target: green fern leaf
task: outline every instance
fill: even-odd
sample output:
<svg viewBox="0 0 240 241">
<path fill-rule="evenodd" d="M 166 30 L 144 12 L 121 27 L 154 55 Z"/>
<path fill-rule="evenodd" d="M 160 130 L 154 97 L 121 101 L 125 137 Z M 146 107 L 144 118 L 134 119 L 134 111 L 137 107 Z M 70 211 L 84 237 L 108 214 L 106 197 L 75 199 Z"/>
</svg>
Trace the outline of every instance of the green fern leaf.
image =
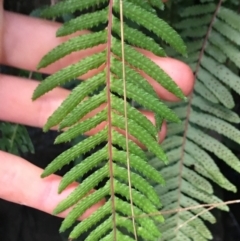
<svg viewBox="0 0 240 241">
<path fill-rule="evenodd" d="M 239 31 L 240 33 L 240 27 L 238 23 L 239 23 L 239 15 L 230 9 L 228 9 L 222 6 L 219 11 L 218 13 L 218 17 L 225 21 L 225 22 L 233 28 Z"/>
<path fill-rule="evenodd" d="M 148 94 L 140 89 L 136 89 L 134 85 L 130 83 L 128 83 L 126 93 L 127 91 L 128 96 L 146 108 L 151 110 L 160 115 L 163 117 L 164 116 L 167 120 L 175 122 L 178 122 L 179 120 L 175 113 L 170 110 L 165 104 L 161 103 L 158 99 L 148 95 Z M 124 94 L 123 89 L 123 85 L 122 81 L 112 78 L 112 82 L 111 89 L 114 92 L 123 96 Z M 146 96 L 148 96 L 148 99 L 146 99 Z"/>
<path fill-rule="evenodd" d="M 65 210 L 75 204 L 79 201 L 99 183 L 105 178 L 108 176 L 108 167 L 106 164 L 105 166 L 101 168 L 95 172 L 83 181 L 68 197 L 58 204 L 57 208 L 56 208 L 55 212 L 61 212 Z M 60 185 L 59 188 L 63 190 L 66 185 L 69 185 L 69 182 L 66 182 L 66 178 L 65 181 L 63 180 Z M 71 179 L 74 181 L 80 177 L 77 176 L 81 174 L 77 173 L 72 173 L 74 172 L 71 173 L 76 175 Z"/>
<path fill-rule="evenodd" d="M 199 96 L 196 96 L 193 100 L 192 104 L 197 107 L 206 112 L 211 113 L 216 116 L 226 120 L 226 121 L 234 123 L 240 123 L 240 117 L 235 113 L 234 112 L 219 105 L 215 105 L 215 104 L 210 102 Z M 232 99 L 232 95 L 231 97 L 231 101 L 233 101 Z M 225 96 L 224 99 L 225 101 Z"/>
<path fill-rule="evenodd" d="M 100 92 L 102 93 L 93 96 L 84 101 L 79 104 L 61 121 L 59 125 L 59 129 L 63 129 L 63 128 L 71 126 L 77 122 L 83 117 L 91 111 L 92 111 L 107 101 L 107 97 L 104 91 Z M 81 93 L 83 93 L 84 91 L 85 90 L 81 89 Z M 79 93 L 78 98 L 80 94 L 80 93 Z"/>
<path fill-rule="evenodd" d="M 55 143 L 60 143 L 69 141 L 75 138 L 80 135 L 82 135 L 86 132 L 92 129 L 103 122 L 107 120 L 107 111 L 108 110 L 104 109 L 93 117 L 87 119 L 72 127 L 60 135 L 56 138 Z"/>
<path fill-rule="evenodd" d="M 108 1 L 106 0 L 90 0 L 86 1 L 70 0 L 64 0 L 66 1 L 59 2 L 56 4 L 44 10 L 41 15 L 44 17 L 48 18 L 52 18 L 60 16 L 67 13 L 72 13 L 78 10 L 79 11 L 90 8 L 91 7 L 97 5 L 95 4 L 105 3 Z"/>
<path fill-rule="evenodd" d="M 211 36 L 211 43 L 212 43 L 220 49 L 221 49 L 224 54 L 225 54 L 227 58 L 231 60 L 239 67 L 240 67 L 240 59 L 238 53 L 238 48 L 236 47 L 228 41 L 221 36 L 221 35 L 214 31 L 212 31 Z"/>
<path fill-rule="evenodd" d="M 155 0 L 151 0 L 149 1 L 152 6 L 155 7 L 159 8 L 160 9 L 164 9 L 164 5 L 162 1 Z"/>
<path fill-rule="evenodd" d="M 139 31 L 135 29 L 128 27 L 128 25 L 124 24 L 124 38 L 128 43 L 140 48 L 142 48 L 148 50 L 153 53 L 159 56 L 166 56 L 165 51 L 151 38 L 146 36 L 146 35 Z M 118 34 L 119 38 L 121 35 L 121 27 L 120 29 L 121 24 L 117 18 L 114 18 L 113 23 L 113 31 Z"/>
<path fill-rule="evenodd" d="M 81 30 L 91 29 L 91 28 L 99 25 L 99 23 L 107 23 L 107 13 L 108 9 L 105 9 L 91 13 L 84 14 L 65 23 L 57 30 L 56 36 L 60 37 L 61 36 L 65 36 Z"/>
<path fill-rule="evenodd" d="M 160 203 L 159 198 L 154 189 L 150 184 L 146 183 L 144 179 L 139 175 L 134 173 L 131 173 L 131 180 L 133 187 L 143 194 L 143 195 L 147 196 L 149 200 L 151 200 L 154 205 L 159 206 L 160 206 Z M 115 174 L 118 179 L 123 180 L 128 184 L 128 178 L 127 169 L 114 165 L 114 170 Z"/>
<path fill-rule="evenodd" d="M 82 201 L 78 203 L 64 220 L 61 225 L 60 230 L 62 232 L 66 230 L 68 228 L 72 226 L 79 216 L 81 216 L 84 212 L 86 210 L 92 206 L 94 204 L 100 201 L 101 200 L 108 194 L 110 186 L 109 182 L 107 183 L 106 183 L 104 187 L 99 189 L 92 193 L 87 196 L 81 200 Z M 69 206 L 66 202 L 66 205 L 67 206 L 58 208 L 58 205 L 55 209 L 53 214 L 57 214 L 68 208 Z M 70 236 L 71 238 L 71 233 Z"/>
<path fill-rule="evenodd" d="M 208 72 L 203 69 L 201 69 L 198 73 L 198 80 L 202 82 L 217 98 L 219 102 L 224 104 L 227 108 L 233 108 L 234 106 L 234 102 L 231 94 L 228 88 L 217 80 L 215 77 Z"/>
<path fill-rule="evenodd" d="M 135 84 L 139 90 L 140 88 L 144 90 L 153 96 L 157 98 L 157 95 L 153 88 L 148 81 L 146 81 L 144 77 L 142 77 L 139 73 L 135 71 L 131 68 L 126 65 L 125 67 L 126 77 L 126 81 L 129 83 Z M 123 68 L 123 64 L 119 61 L 117 59 L 113 58 L 111 68 L 112 73 L 116 75 L 121 79 L 123 79 L 123 75 L 121 69 Z"/>
<path fill-rule="evenodd" d="M 100 32 L 83 35 L 72 38 L 65 42 L 59 45 L 48 53 L 41 61 L 38 66 L 38 69 L 45 67 L 53 63 L 59 59 L 65 57 L 65 56 L 70 54 L 70 53 L 85 49 L 87 49 L 97 45 L 106 43 L 106 38 L 107 32 L 105 31 L 100 31 Z"/>
<path fill-rule="evenodd" d="M 172 28 L 165 22 L 156 17 L 157 16 L 131 3 L 126 1 L 123 5 L 123 13 L 124 15 L 140 25 L 144 26 L 146 29 L 150 30 L 154 33 L 160 38 L 161 38 L 168 43 L 175 49 L 180 53 L 184 55 L 186 54 L 186 47 L 182 40 Z M 114 11 L 120 12 L 120 9 L 119 4 L 114 5 Z M 160 0 L 159 3 L 160 5 Z"/>
<path fill-rule="evenodd" d="M 105 134 L 104 130 L 96 135 L 88 138 L 67 150 L 54 159 L 45 169 L 41 177 L 45 177 L 55 172 L 60 169 L 65 165 L 66 165 L 82 154 L 83 154 L 90 150 L 105 140 Z M 103 149 L 102 149 L 103 152 L 107 150 Z"/>
<path fill-rule="evenodd" d="M 160 233 L 158 229 L 155 225 L 153 220 L 151 219 L 141 218 L 141 215 L 146 215 L 146 213 L 142 210 L 135 206 L 133 208 L 136 215 L 140 217 L 136 219 L 136 221 L 138 224 L 140 226 L 146 229 L 150 232 L 151 231 L 154 236 L 159 237 L 160 235 Z M 119 213 L 122 213 L 129 217 L 130 216 L 132 215 L 131 210 L 131 206 L 126 202 L 118 198 L 115 199 L 116 203 L 116 208 Z M 123 218 L 123 220 L 125 219 L 127 218 Z"/>
<path fill-rule="evenodd" d="M 50 76 L 43 81 L 41 83 L 36 89 L 34 92 L 33 96 L 33 100 L 35 100 L 55 87 L 59 86 L 63 84 L 88 72 L 89 69 L 92 69 L 97 68 L 102 65 L 105 61 L 106 53 L 104 52 L 100 52 L 102 53 L 95 54 L 89 57 L 87 57 L 81 61 L 77 63 L 67 67 L 61 70 Z"/>
<path fill-rule="evenodd" d="M 112 217 L 110 216 L 109 218 L 102 223 L 97 227 L 96 228 L 86 239 L 86 241 L 90 241 L 95 239 L 96 240 L 101 240 L 104 235 L 109 232 L 112 228 Z M 113 235 L 112 234 L 111 239 L 107 239 L 108 236 L 105 236 L 105 240 L 111 240 L 113 239 Z"/>
<path fill-rule="evenodd" d="M 131 47 L 126 44 L 125 43 L 124 47 L 126 54 L 126 58 L 125 60 L 130 64 L 136 68 L 142 70 L 169 91 L 173 93 L 177 96 L 182 99 L 186 99 L 185 98 L 181 90 L 171 78 L 152 61 L 148 58 Z M 118 40 L 114 39 L 112 49 L 113 53 L 120 57 L 122 56 L 121 51 L 121 44 Z"/>
<path fill-rule="evenodd" d="M 130 233 L 134 234 L 134 232 L 133 228 L 131 224 L 132 224 L 131 220 L 126 219 L 126 220 L 121 219 L 121 216 L 120 218 L 118 214 L 117 217 L 117 223 L 120 227 L 124 228 Z M 145 240 L 156 240 L 156 237 L 155 237 L 150 233 L 146 230 L 142 228 L 138 228 L 137 226 L 137 231 L 138 235 L 144 239 Z"/>
<path fill-rule="evenodd" d="M 189 26 L 191 26 L 193 28 L 203 26 L 209 23 L 210 22 L 212 17 L 211 14 L 209 15 L 204 15 L 200 17 L 202 18 L 196 18 L 198 17 L 184 19 L 180 22 L 175 25 L 176 28 L 181 29 L 185 29 Z M 190 48 L 189 48 L 188 49 L 189 54 L 191 50 Z"/>
<path fill-rule="evenodd" d="M 240 80 L 238 76 L 229 69 L 223 65 L 220 65 L 217 63 L 212 59 L 206 56 L 204 56 L 202 60 L 202 66 L 205 68 L 210 72 L 224 83 L 234 90 L 239 94 L 240 94 Z"/>
<path fill-rule="evenodd" d="M 196 113 L 198 112 L 193 111 L 191 116 L 190 118 L 191 122 L 199 125 L 208 129 L 214 130 L 215 131 L 227 137 L 237 143 L 240 144 L 240 132 L 234 127 L 230 124 L 218 118 L 211 116 L 213 115 L 206 114 L 200 113 L 202 114 Z"/>
<path fill-rule="evenodd" d="M 156 12 L 157 11 L 153 8 L 152 7 L 149 3 L 150 2 L 145 1 L 131 0 L 127 0 L 127 1 L 132 3 L 146 10 L 155 14 Z"/>
<path fill-rule="evenodd" d="M 106 216 L 111 214 L 111 205 L 112 205 L 110 200 L 107 202 L 95 212 L 89 217 L 85 219 L 76 226 L 74 228 L 72 232 L 71 233 L 71 238 L 73 238 L 73 239 L 78 237 L 83 233 L 90 229 L 92 227 L 92 223 L 97 223 L 101 221 Z"/>
<path fill-rule="evenodd" d="M 149 179 L 157 183 L 163 184 L 164 182 L 164 181 L 161 175 L 153 168 L 145 162 L 138 157 L 133 155 L 130 155 L 130 159 L 132 159 L 134 163 L 132 165 L 133 168 L 137 171 L 141 173 Z M 113 154 L 116 161 L 121 163 L 122 164 L 126 164 L 126 153 L 121 151 L 113 150 Z M 145 169 L 142 169 L 143 168 Z"/>
<path fill-rule="evenodd" d="M 183 17 L 187 17 L 192 16 L 202 15 L 214 12 L 215 8 L 216 10 L 216 5 L 214 3 L 211 3 L 203 5 L 198 5 L 186 8 L 180 15 Z"/>
<path fill-rule="evenodd" d="M 158 98 L 158 97 L 152 86 L 149 83 L 149 82 L 144 79 L 140 74 L 136 72 L 132 69 L 127 66 L 125 66 L 126 76 L 126 81 L 135 85 L 137 85 L 138 90 L 139 89 L 143 89 L 143 90 L 148 92 L 148 94 L 151 94 L 154 98 Z M 111 67 L 111 71 L 115 74 L 120 78 L 123 78 L 121 68 L 122 70 L 122 63 L 119 61 L 115 59 L 113 59 L 113 63 Z M 160 128 L 162 124 L 163 119 L 161 116 L 161 114 L 155 113 L 156 127 L 157 131 L 161 129 Z"/>
<path fill-rule="evenodd" d="M 157 156 L 159 157 L 159 159 L 165 162 L 167 162 L 167 158 L 165 154 L 159 146 L 158 144 L 147 131 L 140 126 L 136 123 L 130 119 L 128 120 L 129 132 L 129 133 L 135 137 L 144 145 L 148 148 L 148 150 L 152 152 Z M 124 119 L 123 117 L 118 115 L 112 114 L 112 124 L 116 127 L 120 127 L 118 128 L 124 129 Z"/>
<path fill-rule="evenodd" d="M 233 28 L 236 26 L 232 26 L 232 27 L 227 24 L 226 25 L 223 21 L 222 22 L 219 18 L 214 25 L 214 28 L 219 32 L 225 37 L 229 39 L 229 40 L 233 42 L 237 45 L 240 45 L 240 33 L 236 30 Z"/>
<path fill-rule="evenodd" d="M 142 114 L 137 110 L 135 108 L 131 107 L 131 105 L 127 103 L 126 105 L 128 113 L 128 118 L 132 119 L 134 121 L 141 126 L 146 130 L 154 137 L 158 136 L 157 135 L 157 131 L 155 126 L 151 123 L 149 119 L 148 119 Z M 112 108 L 116 110 L 123 115 L 124 115 L 124 102 L 122 99 L 118 98 L 113 95 L 111 95 L 112 103 Z"/>
<path fill-rule="evenodd" d="M 195 92 L 201 96 L 203 97 L 210 102 L 215 103 L 219 103 L 219 101 L 215 95 L 202 83 L 199 81 L 197 81 L 196 85 L 195 83 L 196 88 Z"/>
<path fill-rule="evenodd" d="M 59 193 L 60 193 L 69 185 L 73 182 L 80 178 L 85 174 L 92 169 L 92 166 L 97 165 L 98 165 L 103 161 L 107 159 L 107 153 L 106 151 L 107 147 L 104 148 L 100 150 L 88 157 L 83 161 L 79 164 L 73 167 L 69 172 L 64 175 L 62 180 L 59 186 Z M 76 192 L 78 191 L 76 188 Z"/>
<path fill-rule="evenodd" d="M 194 129 L 190 127 L 189 130 L 189 138 L 196 142 L 196 143 L 211 152 L 212 152 L 221 159 L 223 160 L 230 166 L 237 171 L 240 172 L 240 163 L 238 158 L 225 146 L 213 138 L 203 133 L 202 131 Z"/>
<path fill-rule="evenodd" d="M 62 104 L 52 115 L 48 120 L 43 129 L 46 131 L 50 129 L 52 127 L 57 125 L 61 121 L 62 121 L 65 116 L 75 107 L 86 97 L 98 88 L 103 84 L 105 79 L 105 75 L 104 72 L 99 73 L 101 74 L 96 75 L 87 81 L 83 82 L 75 88 L 73 90 L 67 99 L 64 100 Z"/>
<path fill-rule="evenodd" d="M 158 211 L 152 203 L 147 199 L 144 200 L 147 201 L 143 203 L 142 201 L 144 198 L 144 196 L 137 191 L 133 189 L 131 189 L 134 200 L 135 205 L 137 206 L 145 212 L 148 213 L 155 213 Z M 129 190 L 128 186 L 115 180 L 114 181 L 116 193 L 120 194 L 122 197 L 126 197 L 127 199 L 131 198 L 129 196 Z M 157 221 L 159 222 L 163 222 L 164 220 L 162 216 L 160 215 L 152 217 Z"/>
<path fill-rule="evenodd" d="M 17 155 L 20 155 L 20 153 L 24 153 L 29 152 L 34 153 L 34 147 L 30 138 L 27 130 L 25 126 L 20 125 L 6 122 L 0 122 L 0 150 Z"/>
<path fill-rule="evenodd" d="M 122 148 L 126 151 L 126 138 L 121 134 L 116 131 L 113 130 L 112 135 L 112 141 L 114 145 L 117 145 Z M 131 153 L 137 156 L 146 161 L 147 159 L 145 152 L 134 142 L 130 140 L 128 140 L 129 149 L 131 150 Z"/>
<path fill-rule="evenodd" d="M 207 211 L 203 208 L 200 207 L 198 210 L 194 209 L 190 211 L 197 215 L 202 212 L 201 218 L 211 223 L 215 223 L 216 221 L 215 217 L 208 211 Z M 182 195 L 181 200 L 180 202 L 181 206 L 186 208 L 188 207 L 195 206 L 199 205 L 199 202 L 195 201 L 195 200 L 184 195 Z"/>
</svg>

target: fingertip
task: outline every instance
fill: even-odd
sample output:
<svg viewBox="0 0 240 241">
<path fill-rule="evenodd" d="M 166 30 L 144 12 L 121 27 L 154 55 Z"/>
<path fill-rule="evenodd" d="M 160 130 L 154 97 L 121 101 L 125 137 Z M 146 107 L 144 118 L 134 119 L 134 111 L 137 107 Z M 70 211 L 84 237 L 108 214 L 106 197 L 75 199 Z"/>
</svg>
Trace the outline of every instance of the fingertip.
<svg viewBox="0 0 240 241">
<path fill-rule="evenodd" d="M 191 92 L 192 92 L 194 84 L 194 76 L 192 71 L 190 67 L 186 64 L 176 59 L 168 57 L 161 58 L 154 55 L 153 56 L 152 54 L 151 59 L 163 69 L 175 82 L 187 97 Z M 164 99 L 168 101 L 179 101 L 179 99 L 175 95 L 171 93 L 161 86 L 154 80 L 150 78 L 151 83 L 158 94 L 160 98 Z"/>
<path fill-rule="evenodd" d="M 173 58 L 164 58 L 164 61 L 161 61 L 161 67 L 162 67 L 164 71 L 166 71 L 169 75 L 176 83 L 186 96 L 187 96 L 192 92 L 194 84 L 194 77 L 193 73 L 191 69 L 188 65 L 183 62 Z M 175 101 L 180 100 L 173 95 L 169 93 L 169 95 L 168 97 L 170 101 Z"/>
<path fill-rule="evenodd" d="M 154 62 L 172 78 L 182 91 L 183 91 L 184 95 L 188 96 L 192 91 L 194 86 L 194 77 L 193 73 L 191 69 L 188 65 L 181 61 L 170 57 L 160 57 L 146 50 L 137 48 L 138 51 L 145 55 L 149 58 Z M 146 78 L 153 87 L 157 93 L 160 98 L 169 101 L 179 101 L 179 98 L 178 98 L 163 87 L 156 81 L 143 72 L 141 72 L 142 76 Z"/>
</svg>

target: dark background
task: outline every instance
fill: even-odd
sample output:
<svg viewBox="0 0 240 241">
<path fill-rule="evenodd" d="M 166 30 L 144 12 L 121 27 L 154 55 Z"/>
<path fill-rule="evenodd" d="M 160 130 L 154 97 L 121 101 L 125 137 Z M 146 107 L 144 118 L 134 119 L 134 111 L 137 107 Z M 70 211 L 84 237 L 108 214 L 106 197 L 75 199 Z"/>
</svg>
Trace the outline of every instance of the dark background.
<svg viewBox="0 0 240 241">
<path fill-rule="evenodd" d="M 62 220 L 34 209 L 0 200 L 0 241 L 62 241 L 66 239 L 58 233 L 58 229 Z M 51 132 L 44 134 L 41 130 L 33 128 L 28 128 L 29 133 L 35 148 L 35 154 L 29 154 L 22 156 L 36 165 L 43 168 L 52 160 L 65 149 L 69 147 L 68 145 L 60 145 L 54 146 L 53 143 L 56 136 L 56 132 Z M 213 241 L 236 241 L 240 240 L 240 205 L 236 204 L 230 206 L 230 213 L 225 213 L 214 210 L 214 213 L 218 220 L 218 223 L 210 226 L 214 237 Z M 31 11 L 45 4 L 49 4 L 50 0 L 17 0 L 6 0 L 3 7 L 7 10 L 24 14 L 29 15 Z M 238 187 L 240 186 L 240 175 L 232 170 L 221 162 L 218 163 L 224 175 L 234 184 Z M 225 191 L 217 187 L 215 187 L 216 194 L 225 201 L 229 200 L 240 199 L 240 192 L 236 193 L 236 194 Z M 235 97 L 236 105 L 235 110 L 240 114 L 240 97 L 236 95 Z M 240 151 L 232 146 L 233 152 L 240 157 Z M 59 174 L 61 175 L 66 172 L 67 168 L 64 168 Z M 12 69 L 5 68 L 5 71 L 11 73 Z"/>
</svg>

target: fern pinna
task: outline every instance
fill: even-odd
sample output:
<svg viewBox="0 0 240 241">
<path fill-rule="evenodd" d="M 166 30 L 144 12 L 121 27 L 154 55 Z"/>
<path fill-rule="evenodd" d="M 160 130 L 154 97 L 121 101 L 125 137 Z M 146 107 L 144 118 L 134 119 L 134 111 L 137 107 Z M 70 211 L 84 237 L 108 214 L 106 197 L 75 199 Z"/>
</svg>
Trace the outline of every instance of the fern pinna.
<svg viewBox="0 0 240 241">
<path fill-rule="evenodd" d="M 16 155 L 20 155 L 20 152 L 23 153 L 29 152 L 34 153 L 34 148 L 30 138 L 27 130 L 24 126 L 7 122 L 0 122 L 0 150 L 15 154 Z"/>
<path fill-rule="evenodd" d="M 171 92 L 180 98 L 185 98 L 181 91 L 169 76 L 152 61 L 136 50 L 133 46 L 148 50 L 159 56 L 165 56 L 164 50 L 151 38 L 146 36 L 140 29 L 134 28 L 129 22 L 151 31 L 180 53 L 185 54 L 186 48 L 181 39 L 173 29 L 165 22 L 157 17 L 154 8 L 162 9 L 164 4 L 160 1 L 118 0 L 90 0 L 86 1 L 68 0 L 59 3 L 43 11 L 42 16 L 49 18 L 53 18 L 66 14 L 93 8 L 93 11 L 71 20 L 58 29 L 57 36 L 66 36 L 80 30 L 89 29 L 98 26 L 103 26 L 102 30 L 71 38 L 48 53 L 39 64 L 38 68 L 42 68 L 75 51 L 91 48 L 100 44 L 105 45 L 104 49 L 85 58 L 80 61 L 65 68 L 48 77 L 38 86 L 33 95 L 33 100 L 38 98 L 52 89 L 101 66 L 103 70 L 74 88 L 70 94 L 48 120 L 44 128 L 44 132 L 57 125 L 59 130 L 68 129 L 57 137 L 55 143 L 67 142 L 103 123 L 105 127 L 93 136 L 87 138 L 61 154 L 46 167 L 42 177 L 50 175 L 82 154 L 89 153 L 88 157 L 65 174 L 59 186 L 60 193 L 68 186 L 82 176 L 83 181 L 71 194 L 56 207 L 54 213 L 58 214 L 74 205 L 73 209 L 65 219 L 60 228 L 61 232 L 71 227 L 74 223 L 89 207 L 105 198 L 107 202 L 88 218 L 76 225 L 70 234 L 69 238 L 74 239 L 95 225 L 99 225 L 89 235 L 86 240 L 136 240 L 139 236 L 145 240 L 156 240 L 161 235 L 155 222 L 163 222 L 162 215 L 144 218 L 133 218 L 137 216 L 157 212 L 160 205 L 160 201 L 152 185 L 154 183 L 163 184 L 163 177 L 148 162 L 146 155 L 140 147 L 128 138 L 128 134 L 134 137 L 163 162 L 167 163 L 167 157 L 158 143 L 158 132 L 163 119 L 177 123 L 180 119 L 164 104 L 159 100 L 151 85 L 137 71 L 142 70 Z M 153 111 L 156 117 L 156 126 L 152 123 L 126 100 L 132 100 L 143 108 Z M 97 114 L 91 117 L 86 116 L 100 106 L 104 106 Z M 88 152 L 101 143 L 101 148 L 92 154 Z M 97 166 L 98 170 L 84 178 L 85 174 Z M 104 185 L 97 189 L 97 185 L 104 180 Z M 95 188 L 96 192 L 88 193 Z M 127 216 L 133 217 L 131 221 Z"/>
<path fill-rule="evenodd" d="M 178 210 L 166 215 L 166 222 L 159 227 L 162 231 L 162 240 L 168 241 L 183 240 L 205 241 L 213 238 L 205 223 L 206 222 L 215 223 L 215 218 L 207 207 L 193 208 L 202 204 L 212 204 L 222 210 L 228 210 L 227 205 L 215 205 L 223 202 L 214 195 L 211 181 L 228 190 L 235 192 L 237 188 L 223 176 L 213 158 L 215 156 L 240 173 L 240 161 L 227 146 L 222 143 L 219 139 L 213 137 L 218 133 L 240 145 L 240 131 L 234 127 L 234 123 L 240 123 L 240 117 L 231 110 L 234 106 L 231 90 L 240 94 L 240 78 L 238 74 L 240 66 L 239 50 L 240 42 L 240 15 L 222 5 L 223 0 L 216 3 L 212 1 L 201 1 L 205 3 L 185 8 L 180 14 L 181 20 L 175 26 L 187 44 L 189 58 L 186 60 L 195 74 L 195 84 L 194 91 L 188 103 L 170 105 L 182 120 L 182 124 L 169 124 L 168 129 L 168 137 L 162 146 L 169 158 L 169 166 L 164 166 L 154 157 L 151 162 L 161 173 L 167 182 L 165 187 L 156 186 L 157 193 L 160 195 L 164 210 Z M 192 209 L 185 211 L 178 211 L 182 208 L 188 208 L 192 206 Z"/>
</svg>

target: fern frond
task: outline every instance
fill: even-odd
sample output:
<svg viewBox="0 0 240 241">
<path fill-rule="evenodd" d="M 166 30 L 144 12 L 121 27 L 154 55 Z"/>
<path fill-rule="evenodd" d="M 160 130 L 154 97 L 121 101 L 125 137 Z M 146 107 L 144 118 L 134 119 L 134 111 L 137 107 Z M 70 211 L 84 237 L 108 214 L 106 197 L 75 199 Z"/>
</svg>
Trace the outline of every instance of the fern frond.
<svg viewBox="0 0 240 241">
<path fill-rule="evenodd" d="M 156 183 L 162 185 L 164 181 L 160 173 L 148 163 L 147 154 L 130 138 L 134 138 L 163 162 L 167 162 L 167 157 L 158 142 L 158 133 L 164 119 L 174 122 L 180 121 L 176 114 L 163 103 L 159 99 L 156 92 L 146 79 L 141 75 L 140 71 L 155 79 L 161 85 L 180 99 L 186 99 L 181 90 L 177 85 L 158 65 L 134 48 L 139 47 L 161 56 L 166 56 L 165 51 L 153 37 L 148 37 L 141 29 L 149 30 L 182 54 L 186 54 L 186 48 L 180 36 L 164 21 L 157 16 L 156 9 L 163 9 L 163 2 L 154 0 L 145 1 L 126 0 L 122 2 L 117 0 L 94 0 L 86 1 L 66 0 L 42 11 L 42 16 L 51 18 L 84 10 L 84 14 L 62 25 L 57 32 L 57 36 L 66 36 L 81 30 L 95 28 L 96 32 L 73 37 L 51 50 L 41 61 L 38 68 L 43 68 L 74 52 L 102 45 L 102 52 L 96 53 L 62 69 L 43 80 L 34 92 L 33 99 L 36 99 L 58 86 L 62 85 L 69 81 L 80 77 L 89 71 L 101 67 L 101 71 L 93 77 L 79 83 L 62 103 L 60 107 L 50 116 L 44 127 L 44 132 L 57 125 L 60 131 L 67 127 L 68 129 L 56 138 L 55 143 L 67 142 L 101 125 L 104 129 L 89 137 L 62 153 L 49 164 L 43 172 L 42 177 L 50 175 L 69 163 L 79 156 L 85 154 L 86 158 L 64 175 L 59 186 L 60 193 L 68 186 L 81 178 L 82 182 L 71 194 L 56 207 L 53 213 L 58 214 L 69 208 L 74 206 L 61 225 L 61 232 L 71 227 L 74 223 L 87 209 L 104 198 L 106 203 L 71 231 L 69 238 L 74 239 L 95 225 L 101 222 L 96 229 L 91 230 L 87 240 L 132 240 L 132 234 L 147 240 L 155 240 L 161 235 L 157 227 L 157 222 L 163 222 L 163 217 L 159 215 L 153 217 L 148 213 L 157 212 L 161 204 L 152 184 Z M 156 119 L 156 126 L 152 123 L 126 99 L 137 103 L 139 107 L 154 112 Z M 143 219 L 131 217 L 136 214 L 149 216 Z M 123 7 L 123 13 L 121 13 L 121 3 Z M 92 13 L 85 13 L 88 9 Z M 97 146 L 97 151 L 93 150 Z"/>
<path fill-rule="evenodd" d="M 168 136 L 162 145 L 169 159 L 169 166 L 165 167 L 156 157 L 150 162 L 160 171 L 166 181 L 166 187 L 155 186 L 157 192 L 160 196 L 164 211 L 181 209 L 205 203 L 222 203 L 220 199 L 214 195 L 211 181 L 226 189 L 236 192 L 236 187 L 225 178 L 215 162 L 216 157 L 223 161 L 235 170 L 239 172 L 240 161 L 234 153 L 226 146 L 223 137 L 228 139 L 239 145 L 240 133 L 233 124 L 240 123 L 240 117 L 230 109 L 234 108 L 233 90 L 239 94 L 240 78 L 233 69 L 239 67 L 239 40 L 240 28 L 235 26 L 236 21 L 240 22 L 240 18 L 237 14 L 229 15 L 233 12 L 223 6 L 220 0 L 218 4 L 201 1 L 205 3 L 185 8 L 180 14 L 181 19 L 175 26 L 180 32 L 187 44 L 189 58 L 185 60 L 191 67 L 195 75 L 195 82 L 194 91 L 191 95 L 189 102 L 169 105 L 182 121 L 181 125 L 173 123 L 168 126 Z M 204 206 L 197 209 L 190 209 L 186 211 L 166 214 L 166 223 L 159 226 L 162 231 L 162 240 L 167 241 L 174 240 L 205 241 L 213 239 L 205 223 L 207 221 L 212 223 L 216 221 L 213 215 Z M 227 205 L 217 206 L 221 210 L 228 211 Z M 235 63 L 232 69 L 229 63 Z M 183 58 L 174 53 L 175 57 Z M 193 219 L 194 215 L 198 215 Z"/>
</svg>

